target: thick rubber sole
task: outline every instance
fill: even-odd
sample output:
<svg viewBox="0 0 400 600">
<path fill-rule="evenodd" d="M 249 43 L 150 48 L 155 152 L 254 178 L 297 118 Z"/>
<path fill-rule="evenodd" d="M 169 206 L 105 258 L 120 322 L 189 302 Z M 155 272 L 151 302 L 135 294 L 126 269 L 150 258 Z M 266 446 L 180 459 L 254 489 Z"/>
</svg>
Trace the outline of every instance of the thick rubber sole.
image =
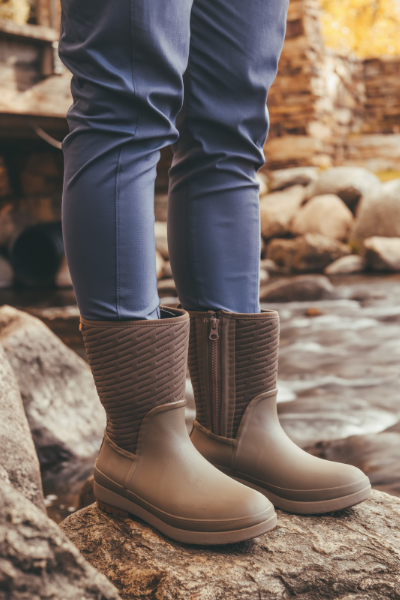
<svg viewBox="0 0 400 600">
<path fill-rule="evenodd" d="M 260 523 L 251 527 L 245 529 L 219 532 L 204 532 L 183 530 L 172 526 L 166 523 L 133 502 L 101 486 L 95 482 L 94 485 L 94 491 L 98 507 L 102 510 L 115 516 L 128 517 L 131 515 L 138 517 L 156 529 L 169 538 L 178 542 L 196 545 L 221 545 L 240 542 L 257 537 L 266 533 L 275 527 L 277 522 L 277 517 L 272 506 L 267 513 L 267 519 Z"/>
<path fill-rule="evenodd" d="M 304 502 L 289 500 L 277 496 L 268 490 L 244 479 L 238 477 L 226 469 L 219 469 L 223 472 L 239 482 L 261 493 L 270 500 L 275 507 L 283 510 L 289 513 L 298 514 L 322 514 L 340 510 L 354 506 L 366 500 L 371 494 L 372 488 L 367 477 L 366 479 L 367 485 L 357 492 L 350 495 L 339 497 L 334 499 L 309 502 Z"/>
</svg>

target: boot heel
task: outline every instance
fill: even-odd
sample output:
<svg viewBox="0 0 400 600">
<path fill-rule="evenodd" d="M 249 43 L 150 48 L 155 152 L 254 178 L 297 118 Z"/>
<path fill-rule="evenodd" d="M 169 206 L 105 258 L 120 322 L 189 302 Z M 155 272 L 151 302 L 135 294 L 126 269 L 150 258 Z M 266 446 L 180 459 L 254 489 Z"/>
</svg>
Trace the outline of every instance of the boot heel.
<svg viewBox="0 0 400 600">
<path fill-rule="evenodd" d="M 98 499 L 96 499 L 97 507 L 107 513 L 114 515 L 112 516 L 117 516 L 126 518 L 130 516 L 128 512 L 124 510 L 110 505 L 103 502 Z"/>
</svg>

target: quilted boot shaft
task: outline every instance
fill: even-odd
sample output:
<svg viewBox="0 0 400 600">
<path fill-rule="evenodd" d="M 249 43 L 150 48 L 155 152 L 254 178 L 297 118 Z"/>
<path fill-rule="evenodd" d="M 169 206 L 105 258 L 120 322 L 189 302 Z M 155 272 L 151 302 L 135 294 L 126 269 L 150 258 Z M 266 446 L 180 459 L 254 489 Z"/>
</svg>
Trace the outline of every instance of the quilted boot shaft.
<svg viewBox="0 0 400 600">
<path fill-rule="evenodd" d="M 276 389 L 279 337 L 279 314 L 272 310 L 264 310 L 260 313 L 254 314 L 233 313 L 222 311 L 190 312 L 189 367 L 193 386 L 196 405 L 196 420 L 204 427 L 214 434 L 228 438 L 235 438 L 245 411 L 252 399 L 261 393 Z"/>
<path fill-rule="evenodd" d="M 106 321 L 94 321 L 81 318 L 80 324 L 87 355 L 99 397 L 105 409 L 107 417 L 106 434 L 117 446 L 131 453 L 135 453 L 140 427 L 145 416 L 155 407 L 185 399 L 186 370 L 189 329 L 189 318 L 186 311 L 160 307 L 160 320 Z"/>
<path fill-rule="evenodd" d="M 276 387 L 279 329 L 279 316 L 274 310 L 264 310 L 260 314 L 208 313 L 191 313 L 191 333 L 189 359 L 198 413 L 191 434 L 191 440 L 196 449 L 212 464 L 229 476 L 262 493 L 277 507 L 289 512 L 304 514 L 321 514 L 350 507 L 368 498 L 371 492 L 370 481 L 360 470 L 352 466 L 322 460 L 308 454 L 293 443 L 281 427 L 277 412 L 277 391 Z"/>
</svg>

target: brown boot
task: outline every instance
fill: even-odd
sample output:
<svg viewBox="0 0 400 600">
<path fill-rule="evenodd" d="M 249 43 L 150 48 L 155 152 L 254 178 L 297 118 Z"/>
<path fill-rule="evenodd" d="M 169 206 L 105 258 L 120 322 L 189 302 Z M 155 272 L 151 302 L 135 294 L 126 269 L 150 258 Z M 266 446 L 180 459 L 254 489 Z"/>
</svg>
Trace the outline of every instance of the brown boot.
<svg viewBox="0 0 400 600">
<path fill-rule="evenodd" d="M 172 539 L 193 544 L 222 544 L 249 539 L 264 533 L 276 525 L 276 516 L 272 505 L 264 496 L 234 481 L 216 469 L 199 454 L 190 441 L 185 424 L 185 389 L 189 324 L 189 315 L 182 310 L 161 308 L 161 319 L 149 321 L 91 321 L 81 318 L 81 328 L 88 357 L 99 395 L 107 414 L 107 426 L 94 474 L 94 491 L 99 507 L 108 512 L 126 516 L 130 513 L 139 517 Z"/>
<path fill-rule="evenodd" d="M 235 479 L 263 493 L 276 506 L 289 512 L 305 514 L 324 513 L 352 506 L 368 498 L 371 491 L 369 479 L 358 469 L 352 466 L 322 460 L 312 456 L 300 449 L 286 436 L 278 420 L 276 404 L 276 387 L 279 335 L 279 317 L 277 311 L 265 310 L 258 314 L 241 314 L 225 312 L 190 312 L 191 326 L 189 353 L 189 365 L 195 396 L 197 415 L 191 435 L 192 442 L 207 460 Z"/>
</svg>

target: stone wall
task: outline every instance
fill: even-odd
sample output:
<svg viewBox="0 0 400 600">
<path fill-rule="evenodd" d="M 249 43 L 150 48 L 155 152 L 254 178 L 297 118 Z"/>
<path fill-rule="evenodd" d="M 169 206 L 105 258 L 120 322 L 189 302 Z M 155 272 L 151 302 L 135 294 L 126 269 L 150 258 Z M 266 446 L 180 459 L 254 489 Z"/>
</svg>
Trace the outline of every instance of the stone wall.
<svg viewBox="0 0 400 600">
<path fill-rule="evenodd" d="M 342 56 L 324 47 L 320 23 L 320 5 L 318 0 L 292 0 L 289 5 L 287 33 L 279 65 L 278 75 L 269 93 L 268 104 L 271 121 L 270 133 L 265 146 L 266 170 L 296 166 L 314 165 L 324 167 L 343 164 L 358 164 L 366 167 L 371 152 L 376 154 L 382 147 L 382 159 L 372 166 L 382 170 L 394 168 L 394 161 L 389 159 L 394 147 L 399 148 L 395 155 L 400 153 L 400 142 L 396 137 L 388 141 L 386 134 L 400 133 L 400 58 L 359 60 L 353 57 Z M 369 138 L 379 134 L 380 139 Z"/>
</svg>

